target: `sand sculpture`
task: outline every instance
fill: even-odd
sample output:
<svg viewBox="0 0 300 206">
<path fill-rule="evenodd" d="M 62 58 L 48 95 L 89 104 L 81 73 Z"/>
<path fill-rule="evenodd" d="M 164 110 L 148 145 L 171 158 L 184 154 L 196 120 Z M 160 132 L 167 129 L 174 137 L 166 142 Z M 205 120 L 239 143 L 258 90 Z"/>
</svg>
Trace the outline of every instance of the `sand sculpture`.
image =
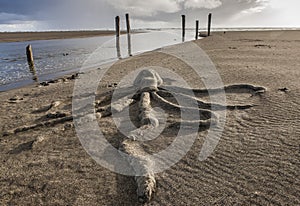
<svg viewBox="0 0 300 206">
<path fill-rule="evenodd" d="M 156 114 L 152 108 L 152 103 L 156 103 L 166 111 L 170 111 L 180 113 L 182 110 L 193 113 L 199 113 L 201 119 L 192 119 L 174 118 L 169 123 L 169 127 L 178 127 L 180 125 L 184 125 L 197 128 L 202 127 L 207 128 L 211 125 L 218 124 L 218 116 L 211 110 L 212 106 L 216 110 L 239 110 L 251 108 L 256 105 L 251 104 L 235 105 L 224 105 L 206 102 L 197 97 L 198 93 L 205 96 L 212 93 L 216 94 L 220 92 L 228 92 L 239 93 L 243 90 L 253 95 L 265 92 L 265 88 L 246 84 L 229 85 L 223 88 L 209 89 L 189 89 L 181 87 L 163 85 L 163 80 L 156 71 L 149 69 L 142 71 L 138 74 L 131 87 L 125 88 L 118 88 L 119 92 L 117 98 L 113 99 L 114 90 L 103 94 L 95 104 L 96 116 L 101 119 L 110 116 L 115 112 L 117 113 L 129 107 L 133 107 L 137 108 L 137 114 L 138 124 L 136 129 L 130 132 L 130 135 L 121 141 L 118 149 L 127 155 L 126 160 L 129 164 L 142 171 L 143 176 L 135 176 L 135 181 L 137 185 L 137 193 L 139 202 L 146 202 L 150 200 L 156 188 L 156 182 L 154 173 L 152 169 L 153 163 L 146 156 L 147 154 L 139 143 L 140 138 L 140 134 L 145 133 L 150 129 L 155 129 L 160 125 L 160 121 Z M 35 112 L 47 112 L 45 117 L 46 121 L 31 125 L 22 126 L 6 133 L 8 134 L 14 134 L 46 126 L 53 126 L 67 122 L 79 118 L 91 115 L 89 112 L 84 112 L 85 108 L 81 108 L 79 114 L 75 117 L 67 111 L 64 112 L 61 108 L 66 106 L 70 100 L 66 102 L 56 101 L 49 105 Z M 179 97 L 187 101 L 193 101 L 198 104 L 193 107 L 187 107 L 179 104 L 173 101 L 169 101 L 175 96 Z"/>
<path fill-rule="evenodd" d="M 191 91 L 190 89 L 175 87 L 177 86 L 163 86 L 163 80 L 156 71 L 150 69 L 146 70 L 143 70 L 139 73 L 134 81 L 133 87 L 124 89 L 119 98 L 121 99 L 125 96 L 130 98 L 125 101 L 117 102 L 112 102 L 112 92 L 101 101 L 110 103 L 104 107 L 98 108 L 97 112 L 101 113 L 102 118 L 109 116 L 111 116 L 113 111 L 118 112 L 131 105 L 136 104 L 138 108 L 139 131 L 146 130 L 152 127 L 153 128 L 158 127 L 160 122 L 153 111 L 151 105 L 152 102 L 157 102 L 160 106 L 166 110 L 171 110 L 179 112 L 182 110 L 193 112 L 199 112 L 201 119 L 195 120 L 188 120 L 182 119 L 172 122 L 173 125 L 183 124 L 197 127 L 201 126 L 208 127 L 212 124 L 217 124 L 218 120 L 217 115 L 209 109 L 213 107 L 220 110 L 246 109 L 255 106 L 251 104 L 241 105 L 223 105 L 204 102 L 197 98 L 189 95 Z M 135 179 L 137 186 L 137 194 L 140 202 L 148 202 L 155 191 L 156 184 L 155 177 L 151 168 L 152 162 L 145 157 L 145 152 L 138 142 L 139 138 L 137 134 L 141 133 L 133 130 L 132 134 L 121 143 L 119 149 L 129 155 L 128 162 L 132 165 L 138 166 L 144 171 L 145 175 L 143 176 L 136 176 Z M 244 89 L 253 94 L 255 94 L 266 91 L 263 87 L 258 87 L 246 84 L 242 84 L 240 85 L 230 85 L 223 88 L 218 88 L 209 90 L 203 89 L 192 89 L 193 94 L 199 93 L 208 95 L 211 92 L 216 93 L 224 91 L 231 91 Z M 179 91 L 176 95 L 188 101 L 192 100 L 198 103 L 198 107 L 186 107 L 170 101 L 167 98 L 175 95 L 174 91 Z M 129 94 L 133 91 L 137 91 L 133 94 Z"/>
</svg>

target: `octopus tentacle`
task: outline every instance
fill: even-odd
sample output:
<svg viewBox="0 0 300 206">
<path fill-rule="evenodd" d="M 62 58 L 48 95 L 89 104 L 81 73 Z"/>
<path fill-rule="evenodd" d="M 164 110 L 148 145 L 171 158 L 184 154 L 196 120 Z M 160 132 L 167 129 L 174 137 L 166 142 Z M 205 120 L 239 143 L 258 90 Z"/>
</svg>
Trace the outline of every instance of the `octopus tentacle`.
<svg viewBox="0 0 300 206">
<path fill-rule="evenodd" d="M 149 92 L 142 92 L 140 96 L 140 101 L 138 105 L 139 109 L 139 115 L 141 127 L 131 132 L 130 137 L 134 138 L 125 139 L 120 146 L 120 150 L 127 154 L 127 160 L 132 167 L 139 171 L 134 171 L 139 175 L 134 177 L 137 185 L 137 193 L 139 202 L 145 203 L 151 199 L 152 195 L 155 191 L 156 186 L 156 182 L 154 174 L 152 170 L 153 166 L 153 162 L 148 158 L 146 153 L 141 146 L 137 140 L 136 136 L 139 135 L 143 136 L 143 133 L 151 133 L 151 129 L 158 127 L 159 123 L 156 117 L 152 113 L 150 94 Z"/>
<path fill-rule="evenodd" d="M 254 93 L 265 92 L 266 90 L 264 87 L 256 86 L 248 84 L 236 84 L 232 85 L 228 85 L 220 88 L 204 89 L 194 89 L 179 87 L 171 85 L 173 86 L 171 86 L 165 85 L 167 86 L 162 86 L 157 89 L 162 90 L 172 91 L 189 95 L 192 92 L 196 94 L 205 94 L 203 95 L 216 94 L 221 93 L 225 91 L 225 93 L 246 93 L 244 92 L 250 93 Z"/>
<path fill-rule="evenodd" d="M 134 96 L 135 93 L 137 89 L 133 86 L 129 86 L 131 87 L 119 88 L 115 90 L 111 90 L 102 94 L 96 96 L 98 100 L 96 102 L 97 105 L 108 103 L 108 104 L 112 103 L 113 99 L 115 101 L 122 98 L 126 97 L 130 97 Z M 113 95 L 115 95 L 114 98 L 113 97 L 112 99 Z"/>
<path fill-rule="evenodd" d="M 182 97 L 187 100 L 194 101 L 192 102 L 197 102 L 198 104 L 197 106 L 204 109 L 209 109 L 213 108 L 215 110 L 223 110 L 227 109 L 231 110 L 238 109 L 247 109 L 252 107 L 256 105 L 251 104 L 243 105 L 224 105 L 215 103 L 211 103 L 202 101 L 195 97 L 184 94 L 176 93 L 176 95 L 175 96 L 172 92 L 166 91 L 160 91 L 156 93 L 163 97 L 177 96 Z"/>
<path fill-rule="evenodd" d="M 153 163 L 152 161 L 148 159 L 147 155 L 142 147 L 139 143 L 138 141 L 133 140 L 129 139 L 125 139 L 121 144 L 119 150 L 124 153 L 127 154 L 126 159 L 131 166 L 132 166 L 136 173 L 137 174 L 143 174 L 145 175 L 141 175 L 135 176 L 135 180 L 137 185 L 137 194 L 139 202 L 144 203 L 150 200 L 152 196 L 155 191 L 156 185 L 156 181 L 154 175 L 154 174 L 151 168 L 153 168 Z"/>
<path fill-rule="evenodd" d="M 154 99 L 160 103 L 161 103 L 161 106 L 164 106 L 169 109 L 174 109 L 180 112 L 180 111 L 191 112 L 191 113 L 198 112 L 201 114 L 199 115 L 207 119 L 213 118 L 218 119 L 217 115 L 212 112 L 212 111 L 205 109 L 199 109 L 198 107 L 196 108 L 191 107 L 187 107 L 179 105 L 173 103 L 168 101 L 159 95 L 155 92 L 152 92 L 151 94 Z"/>
<path fill-rule="evenodd" d="M 113 111 L 114 112 L 120 112 L 124 110 L 124 109 L 128 107 L 136 101 L 130 97 L 132 96 L 131 94 L 127 96 L 122 97 L 124 98 L 117 99 L 114 101 L 110 101 L 112 102 L 108 105 L 102 106 L 104 107 L 98 106 L 102 104 L 102 102 L 96 102 L 95 106 L 96 108 L 96 112 L 101 114 L 102 117 L 106 117 L 111 115 Z"/>
</svg>

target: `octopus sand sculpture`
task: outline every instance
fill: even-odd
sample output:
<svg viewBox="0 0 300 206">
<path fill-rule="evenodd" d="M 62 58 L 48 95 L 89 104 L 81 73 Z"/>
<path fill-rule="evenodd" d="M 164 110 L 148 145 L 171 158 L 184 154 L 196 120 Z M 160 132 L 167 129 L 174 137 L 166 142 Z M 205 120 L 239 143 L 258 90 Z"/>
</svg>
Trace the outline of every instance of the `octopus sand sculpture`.
<svg viewBox="0 0 300 206">
<path fill-rule="evenodd" d="M 217 94 L 221 92 L 238 93 L 245 92 L 253 95 L 265 92 L 265 88 L 246 84 L 230 85 L 223 88 L 209 89 L 189 89 L 181 87 L 163 85 L 163 80 L 156 71 L 149 69 L 140 71 L 131 87 L 119 88 L 114 91 L 107 92 L 99 96 L 100 100 L 91 106 L 92 110 L 86 109 L 84 105 L 77 109 L 82 112 L 75 112 L 73 107 L 73 115 L 68 111 L 64 112 L 64 108 L 68 107 L 70 99 L 65 102 L 57 101 L 35 112 L 42 113 L 47 112 L 45 117 L 46 121 L 20 127 L 11 131 L 7 131 L 7 135 L 23 132 L 41 127 L 52 126 L 70 121 L 76 122 L 90 116 L 96 110 L 98 120 L 102 120 L 117 113 L 121 113 L 130 107 L 135 108 L 136 112 L 134 115 L 137 120 L 137 126 L 120 140 L 118 148 L 125 160 L 132 168 L 137 169 L 135 179 L 137 186 L 137 193 L 139 202 L 146 202 L 150 200 L 156 188 L 156 182 L 153 169 L 154 162 L 147 157 L 147 153 L 139 141 L 149 140 L 146 134 L 156 131 L 161 125 L 161 121 L 158 113 L 153 110 L 152 105 L 155 104 L 167 111 L 171 113 L 178 113 L 182 115 L 183 110 L 189 114 L 198 113 L 201 119 L 189 118 L 174 118 L 169 121 L 169 127 L 177 128 L 182 125 L 198 129 L 202 127 L 206 128 L 218 124 L 218 116 L 214 111 L 221 110 L 241 110 L 250 108 L 256 105 L 251 104 L 237 105 L 223 105 L 215 103 L 210 103 L 202 101 L 198 96 L 207 96 L 212 93 Z M 186 102 L 197 102 L 192 106 L 186 106 L 171 99 L 175 96 L 182 98 Z M 91 141 L 92 138 L 88 134 L 87 141 Z M 86 96 L 80 96 L 79 99 L 86 98 Z M 116 90 L 118 95 L 114 96 Z"/>
<path fill-rule="evenodd" d="M 134 81 L 133 87 L 127 88 L 120 88 L 121 92 L 117 99 L 113 99 L 113 92 L 110 92 L 109 95 L 105 95 L 99 103 L 98 105 L 105 105 L 95 110 L 102 115 L 99 115 L 103 118 L 110 116 L 115 112 L 119 112 L 132 105 L 138 108 L 138 115 L 139 123 L 137 129 L 129 133 L 128 137 L 124 138 L 118 149 L 128 155 L 126 157 L 129 164 L 136 168 L 143 171 L 144 176 L 135 176 L 135 180 L 137 185 L 137 190 L 138 200 L 141 202 L 146 202 L 150 200 L 156 188 L 156 182 L 153 170 L 152 169 L 153 162 L 146 157 L 146 153 L 139 144 L 139 135 L 144 133 L 145 134 L 149 128 L 155 129 L 159 126 L 160 122 L 151 106 L 154 101 L 161 107 L 168 111 L 180 112 L 182 110 L 199 113 L 201 119 L 193 120 L 180 119 L 179 121 L 172 121 L 173 126 L 180 124 L 188 125 L 194 127 L 208 127 L 212 124 L 218 124 L 218 116 L 209 108 L 213 107 L 219 110 L 247 109 L 255 106 L 251 104 L 241 105 L 223 105 L 204 102 L 189 93 L 207 95 L 210 92 L 217 93 L 222 91 L 229 92 L 236 90 L 245 90 L 253 94 L 264 92 L 264 88 L 246 84 L 224 86 L 224 88 L 208 89 L 188 89 L 180 87 L 170 86 L 164 86 L 162 79 L 156 71 L 149 69 L 140 72 Z M 197 102 L 197 107 L 186 107 L 167 100 L 173 96 L 179 96 L 188 101 L 192 100 Z M 132 96 L 132 91 L 136 92 Z"/>
</svg>

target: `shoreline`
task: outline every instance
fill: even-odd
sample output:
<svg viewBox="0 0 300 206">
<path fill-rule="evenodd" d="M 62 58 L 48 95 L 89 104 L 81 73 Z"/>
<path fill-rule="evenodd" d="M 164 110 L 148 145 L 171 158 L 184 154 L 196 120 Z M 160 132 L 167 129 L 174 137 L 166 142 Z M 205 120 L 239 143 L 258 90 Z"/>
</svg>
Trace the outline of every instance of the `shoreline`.
<svg viewBox="0 0 300 206">
<path fill-rule="evenodd" d="M 0 32 L 0 44 L 1 42 L 1 35 L 5 36 L 9 34 L 14 34 L 18 38 L 20 42 L 27 41 L 28 35 L 35 34 L 29 37 L 33 40 L 36 38 L 42 38 L 38 40 L 64 39 L 81 38 L 85 38 L 99 36 L 110 36 L 115 34 L 114 31 L 51 31 L 49 32 Z M 300 30 L 296 30 L 290 29 L 292 30 L 264 30 L 242 31 L 221 31 L 213 32 L 213 34 L 218 35 L 227 34 L 227 37 L 231 33 L 233 34 L 238 33 L 236 34 L 250 33 L 248 34 L 255 33 L 281 33 L 285 32 L 292 33 L 298 33 Z M 70 75 L 74 74 L 80 70 L 80 68 L 74 68 L 72 69 L 40 76 L 41 82 L 38 83 L 48 82 L 46 81 L 53 81 L 62 78 L 66 75 Z M 16 89 L 32 85 L 37 83 L 30 79 L 24 79 L 19 81 L 6 84 L 0 85 L 0 92 L 5 92 L 14 89 Z M 123 31 L 122 34 L 127 32 Z M 146 52 L 151 52 L 150 50 Z"/>
</svg>

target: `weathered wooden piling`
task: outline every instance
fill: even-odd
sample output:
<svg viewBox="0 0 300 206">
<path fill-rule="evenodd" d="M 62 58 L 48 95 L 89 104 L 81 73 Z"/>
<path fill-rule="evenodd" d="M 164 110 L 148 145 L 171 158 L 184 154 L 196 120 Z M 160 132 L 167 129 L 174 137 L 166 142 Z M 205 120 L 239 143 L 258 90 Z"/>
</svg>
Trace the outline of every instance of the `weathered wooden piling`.
<svg viewBox="0 0 300 206">
<path fill-rule="evenodd" d="M 185 39 L 185 24 L 186 26 L 185 22 L 186 20 L 185 15 L 182 15 L 182 41 L 186 40 Z"/>
<path fill-rule="evenodd" d="M 208 29 L 207 36 L 210 36 L 211 32 L 211 23 L 212 15 L 213 14 L 209 13 L 208 18 Z"/>
<path fill-rule="evenodd" d="M 31 45 L 28 45 L 26 48 L 27 61 L 29 66 L 31 67 L 34 66 L 34 62 L 33 57 L 32 49 Z"/>
<path fill-rule="evenodd" d="M 117 56 L 120 60 L 121 58 L 120 43 L 120 18 L 121 17 L 117 16 L 115 18 L 116 37 L 116 44 Z"/>
<path fill-rule="evenodd" d="M 130 21 L 129 14 L 127 13 L 125 14 L 126 20 L 127 35 L 128 45 L 128 55 L 131 56 L 132 56 L 131 49 L 131 32 Z"/>
<path fill-rule="evenodd" d="M 118 16 L 116 16 L 115 19 L 116 34 L 116 37 L 119 37 L 120 35 L 120 17 Z"/>
<path fill-rule="evenodd" d="M 198 39 L 199 31 L 199 20 L 196 20 L 196 32 L 195 39 L 197 40 Z"/>
<path fill-rule="evenodd" d="M 32 48 L 31 44 L 30 46 L 29 44 L 26 48 L 27 61 L 29 66 L 29 69 L 33 76 L 33 80 L 35 81 L 38 81 L 38 79 L 35 68 L 34 63 Z"/>
</svg>

